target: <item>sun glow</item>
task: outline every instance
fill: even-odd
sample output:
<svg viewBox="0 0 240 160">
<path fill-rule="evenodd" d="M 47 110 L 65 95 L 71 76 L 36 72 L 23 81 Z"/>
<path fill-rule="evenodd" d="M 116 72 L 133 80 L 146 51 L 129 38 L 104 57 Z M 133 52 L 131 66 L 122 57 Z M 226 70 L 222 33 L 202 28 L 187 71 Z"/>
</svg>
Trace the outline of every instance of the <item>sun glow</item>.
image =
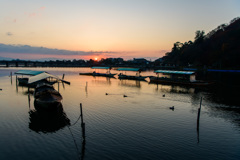
<svg viewBox="0 0 240 160">
<path fill-rule="evenodd" d="M 94 60 L 97 61 L 98 59 L 99 58 L 95 57 Z"/>
</svg>

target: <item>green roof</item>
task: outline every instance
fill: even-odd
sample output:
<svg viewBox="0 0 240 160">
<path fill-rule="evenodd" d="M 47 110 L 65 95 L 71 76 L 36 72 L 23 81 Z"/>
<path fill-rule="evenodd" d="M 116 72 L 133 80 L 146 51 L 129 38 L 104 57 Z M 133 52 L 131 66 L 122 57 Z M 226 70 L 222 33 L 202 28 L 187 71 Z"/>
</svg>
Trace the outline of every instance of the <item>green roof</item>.
<svg viewBox="0 0 240 160">
<path fill-rule="evenodd" d="M 196 72 L 186 71 L 179 71 L 165 70 L 157 70 L 153 72 L 158 73 L 172 74 L 183 74 L 190 75 L 195 73 Z"/>
<path fill-rule="evenodd" d="M 44 71 L 40 71 L 26 70 L 20 70 L 14 73 L 16 74 L 25 75 L 29 75 L 33 76 L 46 72 Z"/>
<path fill-rule="evenodd" d="M 116 70 L 121 71 L 140 71 L 140 68 L 119 68 Z"/>
<path fill-rule="evenodd" d="M 110 69 L 112 67 L 92 67 L 92 69 Z"/>
</svg>

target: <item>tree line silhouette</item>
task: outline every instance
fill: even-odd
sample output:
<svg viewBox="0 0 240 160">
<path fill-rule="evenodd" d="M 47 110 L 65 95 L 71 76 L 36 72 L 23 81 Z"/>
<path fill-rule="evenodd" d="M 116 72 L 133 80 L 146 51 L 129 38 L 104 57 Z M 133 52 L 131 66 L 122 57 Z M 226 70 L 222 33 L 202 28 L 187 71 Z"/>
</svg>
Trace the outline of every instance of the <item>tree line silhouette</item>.
<svg viewBox="0 0 240 160">
<path fill-rule="evenodd" d="M 220 25 L 215 29 L 211 31 L 205 35 L 205 32 L 199 30 L 195 32 L 194 42 L 190 41 L 182 43 L 178 42 L 174 43 L 171 51 L 165 54 L 166 55 L 162 58 L 164 63 L 169 64 L 173 64 L 179 66 L 183 66 L 204 67 L 220 69 L 240 69 L 240 18 L 238 17 L 231 20 L 229 24 L 224 24 Z"/>
</svg>

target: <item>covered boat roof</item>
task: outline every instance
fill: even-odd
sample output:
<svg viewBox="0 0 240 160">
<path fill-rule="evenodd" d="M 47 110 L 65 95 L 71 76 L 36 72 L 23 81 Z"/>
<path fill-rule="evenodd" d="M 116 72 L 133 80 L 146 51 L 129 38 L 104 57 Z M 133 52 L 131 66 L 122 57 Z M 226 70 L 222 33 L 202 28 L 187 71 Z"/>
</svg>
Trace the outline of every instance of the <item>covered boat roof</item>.
<svg viewBox="0 0 240 160">
<path fill-rule="evenodd" d="M 58 80 L 62 80 L 56 76 L 49 74 L 44 72 L 44 73 L 39 74 L 35 76 L 29 78 L 28 81 L 29 84 L 42 80 L 50 77 L 55 78 Z"/>
<path fill-rule="evenodd" d="M 56 80 L 61 81 L 65 83 L 70 85 L 70 82 L 64 80 L 59 78 L 56 76 L 52 75 L 48 73 L 44 73 L 46 72 L 42 73 L 38 75 L 31 77 L 28 79 L 28 83 L 30 84 L 44 79 L 48 78 L 52 77 L 50 78 L 55 78 Z"/>
<path fill-rule="evenodd" d="M 14 73 L 16 74 L 23 75 L 27 75 L 34 76 L 45 72 L 46 71 L 41 71 L 27 70 L 20 70 Z"/>
<path fill-rule="evenodd" d="M 157 70 L 153 72 L 158 73 L 172 74 L 183 74 L 190 75 L 195 73 L 196 72 L 188 71 L 179 71 L 165 70 Z"/>
<path fill-rule="evenodd" d="M 142 69 L 138 68 L 119 68 L 116 70 L 121 71 L 140 71 Z"/>
<path fill-rule="evenodd" d="M 111 67 L 92 67 L 92 69 L 111 69 Z"/>
</svg>

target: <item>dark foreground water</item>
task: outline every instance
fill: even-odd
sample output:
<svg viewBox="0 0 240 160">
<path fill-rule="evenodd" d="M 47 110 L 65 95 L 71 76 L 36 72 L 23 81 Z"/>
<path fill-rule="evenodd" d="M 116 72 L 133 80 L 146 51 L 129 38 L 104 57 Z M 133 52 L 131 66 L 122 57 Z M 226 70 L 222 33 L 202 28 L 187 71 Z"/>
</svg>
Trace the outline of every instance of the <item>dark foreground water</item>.
<svg viewBox="0 0 240 160">
<path fill-rule="evenodd" d="M 225 92 L 220 94 L 188 88 L 158 85 L 128 80 L 110 79 L 102 77 L 80 76 L 79 72 L 87 72 L 91 70 L 87 68 L 31 68 L 34 70 L 45 70 L 52 74 L 62 77 L 63 72 L 65 75 L 65 80 L 71 81 L 71 85 L 54 84 L 54 87 L 59 90 L 63 97 L 63 114 L 59 117 L 52 115 L 41 114 L 36 111 L 34 107 L 34 98 L 30 94 L 30 102 L 26 87 L 16 87 L 16 83 L 15 74 L 11 82 L 9 74 L 22 68 L 1 68 L 0 73 L 0 113 L 0 160 L 51 160 L 55 159 L 60 160 L 72 160 L 76 159 L 95 160 L 162 160 L 181 159 L 186 160 L 190 159 L 229 160 L 240 160 L 240 103 L 239 96 L 234 97 L 235 95 L 230 92 Z M 83 117 L 86 124 L 86 138 L 85 145 L 82 141 L 81 120 L 78 121 L 80 113 L 79 103 L 83 104 Z M 203 97 L 199 132 L 197 132 L 197 111 L 199 107 L 201 97 Z M 145 72 L 146 75 L 151 75 L 153 72 Z M 168 108 L 174 106 L 174 111 Z M 230 97 L 230 100 L 223 97 Z"/>
</svg>

